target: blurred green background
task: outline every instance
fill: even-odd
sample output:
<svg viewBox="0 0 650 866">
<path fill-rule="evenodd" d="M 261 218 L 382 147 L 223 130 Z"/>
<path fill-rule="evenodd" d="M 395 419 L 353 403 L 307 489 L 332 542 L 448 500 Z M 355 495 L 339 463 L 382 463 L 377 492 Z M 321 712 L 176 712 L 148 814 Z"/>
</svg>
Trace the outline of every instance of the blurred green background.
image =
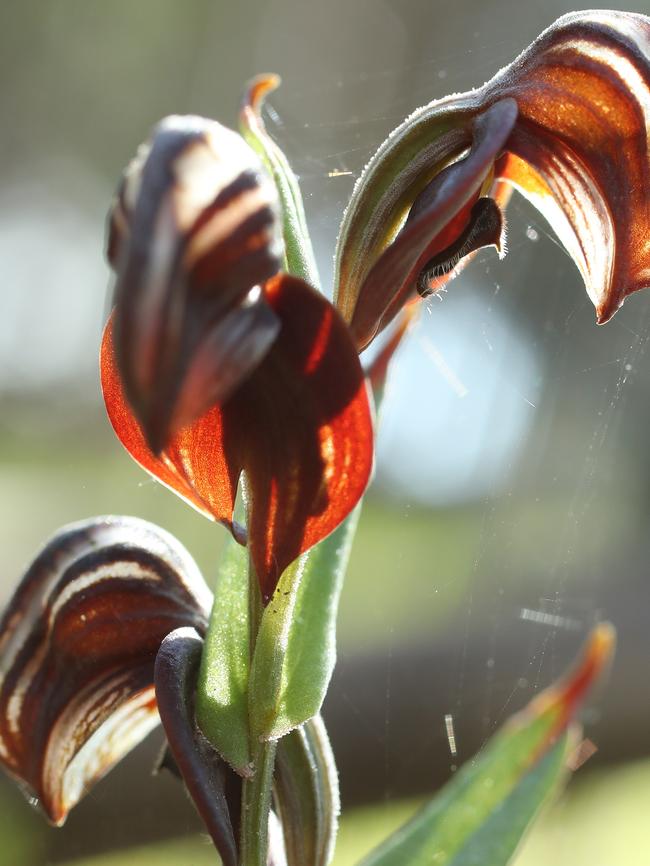
<svg viewBox="0 0 650 866">
<path fill-rule="evenodd" d="M 650 514 L 649 389 L 650 295 L 632 297 L 607 327 L 599 330 L 576 269 L 536 213 L 516 197 L 509 208 L 509 256 L 481 254 L 442 298 L 430 300 L 391 377 L 382 419 L 377 476 L 363 516 L 340 614 L 339 662 L 325 712 L 340 766 L 345 814 L 336 864 L 352 864 L 478 749 L 505 718 L 562 671 L 596 618 L 608 617 L 619 629 L 619 651 L 611 675 L 586 712 L 587 733 L 598 749 L 522 850 L 520 866 L 579 864 L 647 865 L 650 835 L 646 814 L 650 796 L 650 604 L 648 519 Z M 120 448 L 105 420 L 97 382 L 97 348 L 111 280 L 103 259 L 104 219 L 117 178 L 154 122 L 168 113 L 201 113 L 234 126 L 242 84 L 260 70 L 280 72 L 284 87 L 272 97 L 266 120 L 300 177 L 323 276 L 328 282 L 338 222 L 357 175 L 383 137 L 416 105 L 482 83 L 571 5 L 559 3 L 398 0 L 223 2 L 216 0 L 63 0 L 39 2 L 2 3 L 0 41 L 2 314 L 0 318 L 0 535 L 3 553 L 2 600 L 46 537 L 65 522 L 100 513 L 129 513 L 153 520 L 180 536 L 212 580 L 223 534 L 143 474 Z M 63 830 L 51 831 L 8 782 L 0 779 L 0 863 L 8 866 L 214 863 L 191 806 L 174 779 L 150 776 L 160 735 L 142 746 L 78 807 Z M 451 756 L 443 720 L 452 715 L 459 754 Z"/>
</svg>

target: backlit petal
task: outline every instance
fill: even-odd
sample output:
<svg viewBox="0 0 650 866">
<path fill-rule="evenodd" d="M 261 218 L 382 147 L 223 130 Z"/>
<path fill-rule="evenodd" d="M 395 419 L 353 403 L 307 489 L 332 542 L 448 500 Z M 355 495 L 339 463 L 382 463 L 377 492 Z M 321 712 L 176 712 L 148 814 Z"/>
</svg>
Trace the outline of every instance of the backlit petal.
<svg viewBox="0 0 650 866">
<path fill-rule="evenodd" d="M 233 529 L 232 518 L 239 471 L 229 468 L 222 447 L 222 414 L 218 406 L 214 406 L 189 425 L 176 432 L 159 455 L 152 452 L 141 426 L 125 396 L 113 345 L 112 320 L 108 321 L 102 341 L 100 364 L 102 390 L 109 419 L 119 439 L 130 454 L 143 468 L 209 518 L 214 519 Z M 243 530 L 238 533 L 241 539 Z"/>
<path fill-rule="evenodd" d="M 0 621 L 0 763 L 19 781 L 29 796 L 37 798 L 50 820 L 58 826 L 92 784 L 104 775 L 158 723 L 153 684 L 154 661 L 161 642 L 169 632 L 185 624 L 204 630 L 212 598 L 192 558 L 176 540 L 153 525 L 134 518 L 105 516 L 64 527 L 42 550 L 24 576 Z"/>
<path fill-rule="evenodd" d="M 373 463 L 373 431 L 369 399 L 359 359 L 346 327 L 338 313 L 325 298 L 298 279 L 285 276 L 271 280 L 266 289 L 268 301 L 282 322 L 282 333 L 262 363 L 224 407 L 225 451 L 245 470 L 251 498 L 249 532 L 251 551 L 265 599 L 269 598 L 283 569 L 302 553 L 330 533 L 356 505 L 367 485 Z"/>
<path fill-rule="evenodd" d="M 277 195 L 257 156 L 239 135 L 213 121 L 195 117 L 170 117 L 158 124 L 149 143 L 143 146 L 127 171 L 112 210 L 108 246 L 109 258 L 116 270 L 115 347 L 126 395 L 138 416 L 152 448 L 157 451 L 179 425 L 200 415 L 215 399 L 223 400 L 254 367 L 277 336 L 278 325 L 267 308 L 255 321 L 251 331 L 252 313 L 264 302 L 250 290 L 278 271 L 282 246 L 277 229 Z M 224 348 L 222 323 L 234 315 L 244 319 L 236 326 L 248 332 L 248 349 L 228 356 Z M 211 382 L 208 390 L 184 387 L 188 378 L 196 380 L 196 363 L 201 363 L 200 380 Z"/>
<path fill-rule="evenodd" d="M 205 514 L 231 528 L 237 482 L 242 471 L 246 474 L 249 502 L 249 540 L 264 599 L 270 598 L 281 573 L 296 557 L 330 533 L 354 507 L 364 491 L 372 469 L 373 451 L 372 413 L 362 370 L 352 339 L 339 314 L 326 299 L 298 278 L 282 275 L 264 285 L 264 298 L 281 323 L 281 334 L 257 368 L 221 407 L 216 406 L 174 436 L 159 456 L 153 455 L 123 394 L 111 344 L 110 323 L 106 330 L 102 350 L 102 384 L 109 417 L 117 434 L 131 455 L 147 470 Z M 243 540 L 241 527 L 233 527 L 237 537 Z"/>
<path fill-rule="evenodd" d="M 461 194 L 462 177 L 455 173 L 470 142 L 469 132 L 481 117 L 489 117 L 501 105 L 515 104 L 519 115 L 492 154 L 494 163 L 479 193 L 505 203 L 506 184 L 519 188 L 549 221 L 580 270 L 600 323 L 608 321 L 629 293 L 650 285 L 650 155 L 647 130 L 650 126 L 650 18 L 636 13 L 596 10 L 565 15 L 543 33 L 529 48 L 480 88 L 433 102 L 410 115 L 382 144 L 358 180 L 341 226 L 337 249 L 335 282 L 337 305 L 351 326 L 362 349 L 412 296 L 412 279 L 420 267 L 419 285 L 435 292 L 446 279 L 443 271 L 467 260 L 463 234 L 469 238 L 477 228 L 468 223 L 470 201 Z M 418 223 L 433 267 L 414 259 Z M 498 229 L 496 208 L 484 237 L 492 243 Z M 445 174 L 451 179 L 445 195 L 430 195 Z"/>
<path fill-rule="evenodd" d="M 511 180 L 544 214 L 576 262 L 601 323 L 608 320 L 631 292 L 650 286 L 650 155 L 647 131 L 650 124 L 650 20 L 645 15 L 599 10 L 562 16 L 519 57 L 484 87 L 485 100 L 513 96 L 519 107 L 519 120 L 507 148 L 516 158 L 504 165 L 502 176 Z"/>
</svg>

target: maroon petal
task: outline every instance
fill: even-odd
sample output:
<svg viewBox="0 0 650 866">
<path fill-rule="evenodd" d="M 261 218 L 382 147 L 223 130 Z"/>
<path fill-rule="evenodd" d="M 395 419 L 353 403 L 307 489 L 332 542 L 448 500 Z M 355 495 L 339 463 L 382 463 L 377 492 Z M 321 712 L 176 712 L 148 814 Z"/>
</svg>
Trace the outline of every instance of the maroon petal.
<svg viewBox="0 0 650 866">
<path fill-rule="evenodd" d="M 153 684 L 154 661 L 161 642 L 170 631 L 185 624 L 204 630 L 212 598 L 192 558 L 173 537 L 147 522 L 127 517 L 104 517 L 78 523 L 62 529 L 43 549 L 23 577 L 0 622 L 0 762 L 38 802 L 52 822 L 59 826 L 84 793 L 131 749 L 158 723 Z"/>
<path fill-rule="evenodd" d="M 517 186 L 545 215 L 579 267 L 600 322 L 608 321 L 629 294 L 650 285 L 650 157 L 647 132 L 650 121 L 650 20 L 645 15 L 601 10 L 566 15 L 549 28 L 518 58 L 483 88 L 485 101 L 509 96 L 517 100 L 520 116 L 507 148 L 515 156 L 502 167 L 501 175 Z"/>
<path fill-rule="evenodd" d="M 108 253 L 117 273 L 115 296 L 115 348 L 125 391 L 154 451 L 160 449 L 174 430 L 203 413 L 214 400 L 223 400 L 255 367 L 277 335 L 279 325 L 259 294 L 251 295 L 251 289 L 279 271 L 281 249 L 276 213 L 277 196 L 256 155 L 240 136 L 213 121 L 195 117 L 170 117 L 159 124 L 126 173 L 114 205 L 110 222 Z M 246 333 L 246 347 L 229 355 L 224 346 L 224 330 Z"/>
<path fill-rule="evenodd" d="M 280 321 L 269 306 L 261 297 L 261 290 L 257 289 L 250 293 L 250 301 L 240 304 L 221 318 L 196 348 L 188 362 L 186 376 L 175 403 L 168 430 L 180 430 L 193 422 L 212 406 L 225 400 L 236 388 L 249 372 L 257 367 L 275 340 L 280 330 Z M 158 436 L 158 431 L 164 431 L 166 426 L 153 423 L 150 427 L 148 440 L 154 450 L 160 450 L 169 437 L 168 431 Z"/>
<path fill-rule="evenodd" d="M 161 719 L 175 763 L 219 853 L 223 866 L 237 866 L 237 848 L 226 795 L 226 778 L 229 773 L 235 775 L 220 757 L 199 730 L 194 717 L 194 697 L 203 644 L 202 640 L 194 628 L 179 628 L 168 635 L 162 643 L 155 662 L 155 683 L 156 697 Z"/>
<path fill-rule="evenodd" d="M 348 331 L 338 313 L 326 299 L 301 280 L 285 275 L 266 283 L 266 297 L 282 324 L 282 333 L 262 363 L 224 407 L 224 450 L 230 460 L 245 472 L 249 490 L 249 534 L 251 551 L 265 601 L 271 597 L 281 573 L 294 559 L 334 530 L 354 507 L 365 490 L 373 465 L 373 427 L 369 399 L 360 362 Z"/>
<path fill-rule="evenodd" d="M 250 497 L 248 530 L 251 551 L 265 601 L 269 599 L 283 570 L 299 555 L 330 533 L 352 510 L 365 490 L 372 469 L 373 453 L 372 413 L 361 366 L 347 327 L 331 303 L 297 277 L 281 275 L 264 285 L 264 299 L 281 323 L 281 335 L 252 374 L 221 407 L 216 406 L 174 436 L 160 455 L 153 454 L 124 396 L 112 349 L 110 326 L 105 331 L 101 365 L 103 393 L 111 423 L 125 447 L 144 468 L 208 516 L 231 528 L 236 488 L 240 473 L 245 472 Z M 241 529 L 234 527 L 238 538 L 242 539 Z"/>
<path fill-rule="evenodd" d="M 357 183 L 341 227 L 336 259 L 336 304 L 353 327 L 358 344 L 363 348 L 412 296 L 414 278 L 421 289 L 437 290 L 461 250 L 467 262 L 463 240 L 481 233 L 470 212 L 472 201 L 463 194 L 462 166 L 472 159 L 459 160 L 471 123 L 516 103 L 518 119 L 490 156 L 496 162 L 492 187 L 486 174 L 480 193 L 505 202 L 505 184 L 519 188 L 549 221 L 580 270 L 600 323 L 607 321 L 630 293 L 650 285 L 650 153 L 647 130 L 650 126 L 650 18 L 636 13 L 595 10 L 568 14 L 557 21 L 508 66 L 480 88 L 430 103 L 412 114 L 382 144 Z M 437 185 L 446 177 L 460 188 L 438 193 Z M 497 238 L 497 219 L 486 233 L 488 243 Z M 429 241 L 428 262 L 418 256 Z M 410 207 L 412 216 L 399 230 Z M 427 213 L 432 225 L 420 220 Z"/>
</svg>

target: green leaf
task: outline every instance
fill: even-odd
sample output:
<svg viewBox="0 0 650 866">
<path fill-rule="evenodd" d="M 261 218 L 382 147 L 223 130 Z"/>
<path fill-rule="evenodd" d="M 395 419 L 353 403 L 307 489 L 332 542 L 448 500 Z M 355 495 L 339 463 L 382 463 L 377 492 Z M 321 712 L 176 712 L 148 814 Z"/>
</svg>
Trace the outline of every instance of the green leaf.
<svg viewBox="0 0 650 866">
<path fill-rule="evenodd" d="M 305 554 L 284 572 L 272 597 L 263 613 L 255 649 L 251 673 L 249 704 L 252 736 L 262 739 L 277 739 L 316 715 L 320 711 L 334 667 L 336 656 L 336 618 L 340 593 L 360 510 L 358 506 L 344 522 L 329 536 Z"/>
<path fill-rule="evenodd" d="M 253 79 L 246 90 L 240 114 L 240 131 L 247 143 L 257 152 L 275 183 L 281 204 L 286 267 L 288 273 L 300 277 L 316 288 L 320 288 L 320 281 L 306 221 L 303 202 L 298 182 L 284 153 L 268 134 L 261 116 L 261 110 L 266 95 L 276 89 L 280 83 L 279 75 L 266 74 Z"/>
<path fill-rule="evenodd" d="M 338 777 L 331 748 L 322 719 L 319 714 L 280 740 L 278 744 L 274 785 L 276 807 L 284 830 L 287 866 L 329 866 L 334 850 L 340 809 Z"/>
<path fill-rule="evenodd" d="M 566 774 L 567 747 L 574 739 L 565 734 L 556 744 L 522 780 L 506 799 L 501 807 L 496 809 L 458 852 L 451 862 L 457 866 L 496 866 L 508 863 L 518 848 L 524 834 L 542 806 L 559 788 Z"/>
<path fill-rule="evenodd" d="M 249 738 L 247 695 L 249 676 L 249 646 L 250 642 L 248 572 L 248 550 L 231 538 L 227 542 L 223 558 L 219 569 L 210 623 L 206 637 L 199 675 L 196 704 L 196 716 L 201 730 L 223 758 L 238 772 L 245 776 L 250 775 L 251 752 Z"/>
<path fill-rule="evenodd" d="M 593 631 L 579 665 L 573 673 L 535 698 L 528 707 L 508 721 L 479 756 L 467 764 L 422 811 L 361 862 L 363 866 L 504 866 L 509 862 L 529 824 L 563 777 L 569 737 L 568 730 L 585 693 L 611 657 L 615 635 L 610 625 L 602 624 Z"/>
</svg>

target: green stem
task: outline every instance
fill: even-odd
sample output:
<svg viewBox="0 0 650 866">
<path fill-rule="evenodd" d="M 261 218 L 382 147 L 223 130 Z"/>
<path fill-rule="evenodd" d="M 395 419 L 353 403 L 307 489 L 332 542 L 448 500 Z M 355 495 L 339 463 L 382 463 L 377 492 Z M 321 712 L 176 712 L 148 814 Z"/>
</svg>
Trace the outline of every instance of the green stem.
<svg viewBox="0 0 650 866">
<path fill-rule="evenodd" d="M 276 742 L 258 742 L 254 748 L 253 760 L 255 767 L 254 777 L 243 781 L 240 850 L 240 866 L 266 866 L 268 854 L 268 827 L 272 793 L 272 786 L 276 747 Z"/>
<path fill-rule="evenodd" d="M 253 564 L 249 556 L 248 574 L 249 586 L 249 654 L 251 665 L 253 658 L 262 617 L 264 611 L 259 583 Z"/>
<path fill-rule="evenodd" d="M 251 757 L 255 774 L 249 779 L 244 779 L 242 786 L 242 807 L 240 837 L 240 866 L 266 866 L 268 857 L 268 826 L 272 795 L 273 776 L 276 748 L 276 743 L 253 740 L 251 747 Z M 251 559 L 249 558 L 248 576 L 249 584 L 249 650 L 251 662 L 253 658 L 263 612 L 263 607 L 258 578 Z"/>
</svg>

